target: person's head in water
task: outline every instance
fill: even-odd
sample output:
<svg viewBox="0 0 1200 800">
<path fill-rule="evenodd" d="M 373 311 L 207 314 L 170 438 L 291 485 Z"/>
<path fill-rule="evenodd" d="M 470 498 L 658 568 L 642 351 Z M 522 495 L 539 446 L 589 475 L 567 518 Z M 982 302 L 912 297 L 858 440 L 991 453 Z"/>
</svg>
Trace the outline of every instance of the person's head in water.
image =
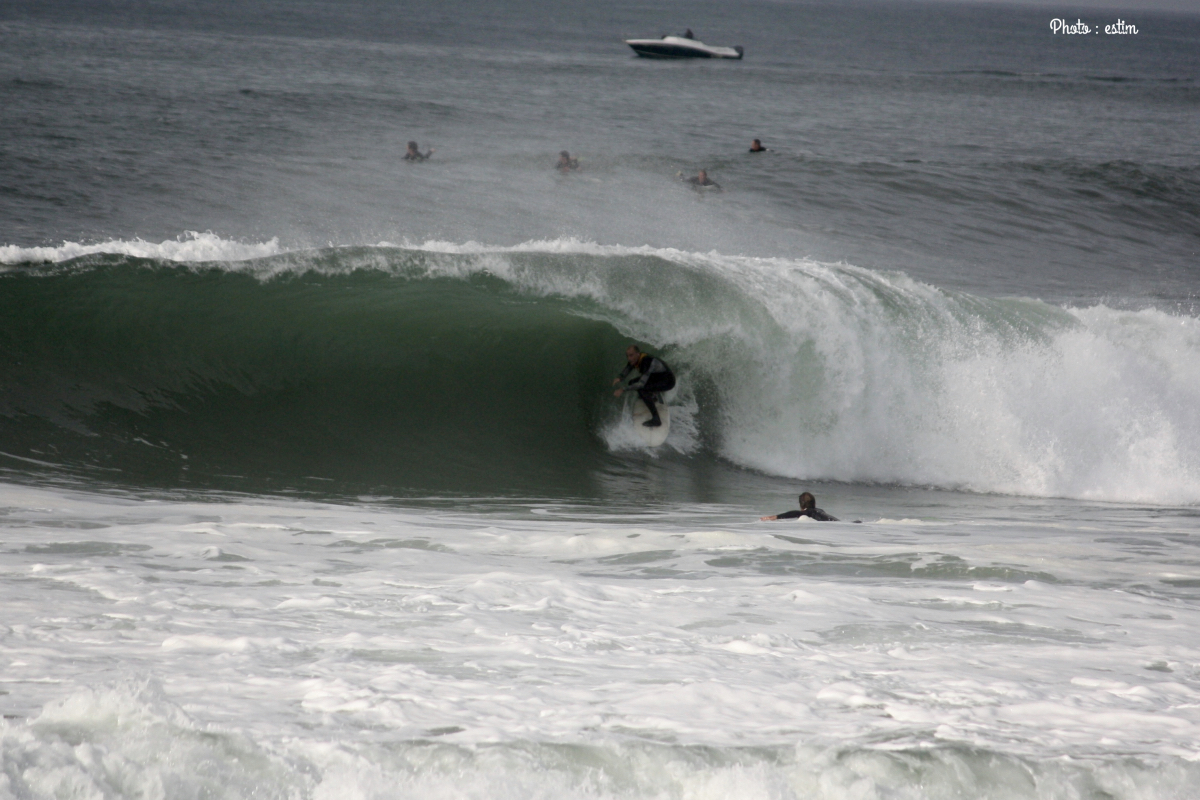
<svg viewBox="0 0 1200 800">
<path fill-rule="evenodd" d="M 641 350 L 636 346 L 631 344 L 627 347 L 626 354 L 628 363 L 633 366 L 636 366 L 640 360 L 641 356 Z"/>
<path fill-rule="evenodd" d="M 750 150 L 752 152 L 759 152 L 765 150 L 761 143 L 759 139 L 756 138 L 752 140 L 752 144 Z"/>
<path fill-rule="evenodd" d="M 418 142 L 414 141 L 409 141 L 407 144 L 407 149 L 408 153 L 413 154 L 419 154 Z"/>
<path fill-rule="evenodd" d="M 814 495 L 808 492 L 800 494 L 799 498 L 800 508 L 802 511 L 815 508 L 815 499 Z"/>
<path fill-rule="evenodd" d="M 706 170 L 700 169 L 697 176 L 698 181 L 702 184 L 708 181 Z"/>
</svg>

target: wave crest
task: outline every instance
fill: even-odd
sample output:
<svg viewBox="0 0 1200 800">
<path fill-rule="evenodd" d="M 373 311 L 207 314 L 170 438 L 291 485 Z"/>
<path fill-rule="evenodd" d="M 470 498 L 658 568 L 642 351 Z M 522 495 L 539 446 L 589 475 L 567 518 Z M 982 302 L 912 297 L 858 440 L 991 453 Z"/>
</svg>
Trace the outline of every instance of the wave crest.
<svg viewBox="0 0 1200 800">
<path fill-rule="evenodd" d="M 91 244 L 67 242 L 55 247 L 23 247 L 12 245 L 0 245 L 0 264 L 10 265 L 64 262 L 85 256 L 101 254 L 120 255 L 173 262 L 243 261 L 270 257 L 282 252 L 278 238 L 259 243 L 245 243 L 227 240 L 211 232 L 188 231 L 176 239 L 153 243 L 139 239 L 127 240 L 112 240 Z"/>
</svg>

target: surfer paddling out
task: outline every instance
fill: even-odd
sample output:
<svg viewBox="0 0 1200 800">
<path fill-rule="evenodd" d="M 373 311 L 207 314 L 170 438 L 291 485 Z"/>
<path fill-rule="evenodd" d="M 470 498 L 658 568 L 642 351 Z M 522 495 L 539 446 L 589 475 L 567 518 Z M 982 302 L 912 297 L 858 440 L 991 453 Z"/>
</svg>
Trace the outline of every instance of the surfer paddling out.
<svg viewBox="0 0 1200 800">
<path fill-rule="evenodd" d="M 815 496 L 807 491 L 799 496 L 800 509 L 784 512 L 776 515 L 762 516 L 759 521 L 768 521 L 788 519 L 797 519 L 801 517 L 807 517 L 819 521 L 840 521 L 835 517 L 815 506 Z"/>
<path fill-rule="evenodd" d="M 635 390 L 646 409 L 650 418 L 641 424 L 648 428 L 657 428 L 663 425 L 659 409 L 659 393 L 673 389 L 676 382 L 675 377 L 669 367 L 663 360 L 640 351 L 637 346 L 631 345 L 626 349 L 627 364 L 618 377 L 614 379 L 613 386 L 617 385 L 636 369 L 640 375 L 628 382 L 628 389 Z M 614 397 L 620 398 L 627 388 L 621 387 L 614 390 Z"/>
<path fill-rule="evenodd" d="M 402 160 L 413 162 L 421 162 L 430 158 L 435 151 L 431 146 L 425 154 L 420 151 L 417 141 L 409 141 L 407 144 L 407 150 Z"/>
</svg>

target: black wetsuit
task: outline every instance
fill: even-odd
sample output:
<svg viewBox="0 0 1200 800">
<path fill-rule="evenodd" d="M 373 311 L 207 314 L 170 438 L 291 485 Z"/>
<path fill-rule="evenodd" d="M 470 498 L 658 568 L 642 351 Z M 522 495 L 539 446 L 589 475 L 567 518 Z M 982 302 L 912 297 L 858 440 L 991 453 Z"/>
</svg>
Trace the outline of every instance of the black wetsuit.
<svg viewBox="0 0 1200 800">
<path fill-rule="evenodd" d="M 636 367 L 640 376 L 629 381 L 628 386 L 636 391 L 651 413 L 653 423 L 661 423 L 655 403 L 657 394 L 674 388 L 676 380 L 668 365 L 663 360 L 642 353 L 636 365 L 627 365 L 620 375 L 620 379 L 625 379 Z"/>
<path fill-rule="evenodd" d="M 816 507 L 807 509 L 787 511 L 776 516 L 777 519 L 796 519 L 802 517 L 808 517 L 818 521 L 839 521 L 837 518 Z"/>
</svg>

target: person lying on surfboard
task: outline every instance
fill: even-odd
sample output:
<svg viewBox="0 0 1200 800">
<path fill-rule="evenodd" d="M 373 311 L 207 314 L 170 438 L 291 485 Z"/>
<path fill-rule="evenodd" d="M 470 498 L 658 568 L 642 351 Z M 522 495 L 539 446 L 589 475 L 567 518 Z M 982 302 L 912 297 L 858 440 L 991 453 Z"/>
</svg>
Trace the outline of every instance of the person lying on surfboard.
<svg viewBox="0 0 1200 800">
<path fill-rule="evenodd" d="M 642 424 L 646 427 L 659 427 L 662 423 L 655 402 L 657 394 L 674 388 L 676 382 L 675 377 L 667 364 L 660 359 L 641 352 L 637 346 L 631 344 L 626 351 L 628 364 L 612 384 L 617 385 L 635 369 L 639 372 L 639 377 L 630 380 L 627 388 L 636 390 L 639 396 L 651 414 L 651 419 Z M 617 388 L 614 393 L 614 397 L 620 398 L 626 388 Z"/>
<path fill-rule="evenodd" d="M 818 521 L 839 521 L 838 519 L 815 506 L 815 496 L 808 492 L 799 495 L 800 510 L 794 510 L 775 515 L 761 517 L 759 521 L 767 521 L 783 519 L 796 519 L 802 517 L 808 517 Z"/>
<path fill-rule="evenodd" d="M 556 165 L 556 169 L 565 174 L 572 171 L 580 170 L 580 166 L 579 159 L 571 157 L 569 151 L 564 150 L 560 152 L 559 160 Z"/>
<path fill-rule="evenodd" d="M 409 141 L 407 144 L 407 150 L 403 158 L 404 160 L 417 162 L 427 160 L 433 153 L 435 149 L 431 148 L 425 153 L 421 153 L 417 141 Z"/>
<path fill-rule="evenodd" d="M 682 181 L 689 184 L 698 191 L 705 190 L 722 191 L 722 187 L 708 177 L 706 170 L 700 169 L 695 177 L 684 177 L 680 172 L 680 177 Z"/>
</svg>

